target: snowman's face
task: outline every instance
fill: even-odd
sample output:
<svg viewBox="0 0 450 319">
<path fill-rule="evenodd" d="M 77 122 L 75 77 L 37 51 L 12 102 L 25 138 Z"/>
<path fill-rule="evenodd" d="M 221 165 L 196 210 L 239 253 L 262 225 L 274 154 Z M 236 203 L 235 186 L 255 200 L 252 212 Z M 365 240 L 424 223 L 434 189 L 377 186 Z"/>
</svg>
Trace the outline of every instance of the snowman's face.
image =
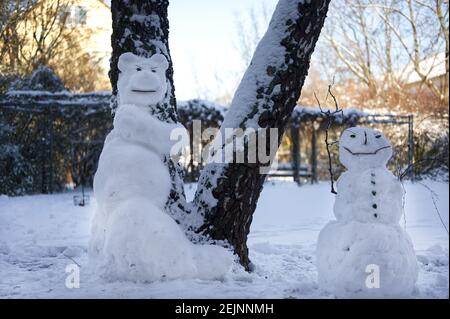
<svg viewBox="0 0 450 319">
<path fill-rule="evenodd" d="M 363 169 L 381 167 L 385 167 L 392 154 L 392 148 L 389 142 L 381 132 L 370 128 L 358 127 L 354 127 L 347 129 L 342 133 L 339 143 L 340 162 L 348 169 L 359 168 Z"/>
<path fill-rule="evenodd" d="M 144 106 L 153 105 L 162 101 L 166 95 L 167 85 L 166 71 L 168 67 L 168 62 L 164 55 L 156 54 L 148 58 L 140 57 L 128 52 L 123 54 L 119 57 L 118 66 L 120 72 L 118 82 L 119 104 L 132 104 L 140 106 Z"/>
</svg>

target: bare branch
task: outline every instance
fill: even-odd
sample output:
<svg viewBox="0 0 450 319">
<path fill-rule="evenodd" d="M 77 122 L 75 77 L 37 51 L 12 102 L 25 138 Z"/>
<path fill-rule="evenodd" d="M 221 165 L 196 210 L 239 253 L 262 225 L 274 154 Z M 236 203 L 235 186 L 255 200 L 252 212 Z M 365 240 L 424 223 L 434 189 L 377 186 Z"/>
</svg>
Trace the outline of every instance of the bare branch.
<svg viewBox="0 0 450 319">
<path fill-rule="evenodd" d="M 334 187 L 334 175 L 332 165 L 331 152 L 330 147 L 338 143 L 337 141 L 329 142 L 329 131 L 333 122 L 334 117 L 340 114 L 343 116 L 343 110 L 339 106 L 338 102 L 335 96 L 332 91 L 332 87 L 334 83 L 333 79 L 333 83 L 328 85 L 327 96 L 331 96 L 334 102 L 335 110 L 331 111 L 330 109 L 326 110 L 323 109 L 319 100 L 315 92 L 314 91 L 314 96 L 316 100 L 321 113 L 325 115 L 327 122 L 325 130 L 325 141 L 328 159 L 328 170 L 330 175 L 331 185 L 331 193 L 336 194 L 337 193 Z"/>
<path fill-rule="evenodd" d="M 437 203 L 438 196 L 428 185 L 419 182 L 420 185 L 427 189 L 430 193 L 431 198 L 436 212 L 441 223 L 447 234 L 448 235 L 449 235 L 449 231 L 444 221 L 438 208 Z"/>
</svg>

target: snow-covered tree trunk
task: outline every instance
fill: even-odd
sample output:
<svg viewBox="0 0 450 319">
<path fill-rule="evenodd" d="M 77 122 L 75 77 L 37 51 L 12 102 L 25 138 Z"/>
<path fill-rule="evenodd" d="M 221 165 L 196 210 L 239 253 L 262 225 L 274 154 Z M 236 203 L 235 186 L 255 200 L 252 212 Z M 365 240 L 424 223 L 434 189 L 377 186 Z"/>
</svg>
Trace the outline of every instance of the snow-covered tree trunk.
<svg viewBox="0 0 450 319">
<path fill-rule="evenodd" d="M 113 33 L 111 38 L 112 50 L 109 75 L 111 80 L 113 97 L 111 102 L 113 110 L 117 107 L 117 84 L 119 73 L 117 64 L 120 54 L 127 52 L 131 52 L 139 56 L 149 57 L 157 53 L 163 54 L 166 57 L 169 64 L 166 74 L 168 81 L 167 96 L 164 103 L 160 103 L 156 105 L 149 105 L 150 112 L 162 121 L 173 123 L 178 122 L 173 81 L 173 68 L 168 44 L 169 24 L 167 12 L 169 0 L 112 0 L 111 4 Z M 184 209 L 185 199 L 183 184 L 182 170 L 180 166 L 167 157 L 165 161 L 169 169 L 172 181 L 172 187 L 166 207 L 169 213 L 173 213 L 176 218 Z M 153 138 L 149 135 L 149 139 Z"/>
<path fill-rule="evenodd" d="M 238 89 L 220 130 L 231 128 L 278 129 L 278 138 L 275 145 L 279 145 L 287 123 L 299 97 L 309 66 L 310 58 L 324 22 L 330 0 L 280 0 L 271 21 L 267 32 L 258 46 L 251 63 Z M 266 166 L 271 161 L 237 164 L 233 163 L 219 164 L 209 164 L 202 170 L 194 202 L 186 206 L 178 166 L 171 161 L 167 162 L 172 175 L 173 186 L 167 209 L 176 219 L 191 222 L 190 228 L 196 230 L 200 237 L 229 243 L 238 255 L 242 265 L 249 269 L 248 249 L 246 243 L 254 211 L 266 177 L 260 170 L 261 166 Z M 122 52 L 132 52 L 138 55 L 149 56 L 155 53 L 161 53 L 165 55 L 170 64 L 167 75 L 170 80 L 169 96 L 168 103 L 150 111 L 164 121 L 177 121 L 172 75 L 172 66 L 168 44 L 167 0 L 112 0 L 113 26 L 113 34 L 112 38 L 113 52 L 110 75 L 114 97 L 117 92 L 116 82 L 118 78 L 117 61 Z M 266 144 L 262 147 L 266 150 L 272 145 Z"/>
<path fill-rule="evenodd" d="M 278 145 L 300 94 L 310 63 L 310 59 L 324 22 L 330 0 L 280 0 L 276 8 L 266 33 L 257 47 L 251 63 L 239 86 L 221 128 L 222 132 L 225 128 L 265 128 L 278 128 Z M 199 227 L 198 231 L 214 240 L 224 240 L 231 244 L 238 255 L 243 266 L 249 269 L 250 262 L 248 256 L 247 239 L 252 219 L 266 176 L 260 172 L 260 167 L 268 162 L 257 161 L 256 163 L 241 163 L 209 164 L 203 169 L 194 201 L 194 210 L 204 218 L 204 224 Z"/>
</svg>

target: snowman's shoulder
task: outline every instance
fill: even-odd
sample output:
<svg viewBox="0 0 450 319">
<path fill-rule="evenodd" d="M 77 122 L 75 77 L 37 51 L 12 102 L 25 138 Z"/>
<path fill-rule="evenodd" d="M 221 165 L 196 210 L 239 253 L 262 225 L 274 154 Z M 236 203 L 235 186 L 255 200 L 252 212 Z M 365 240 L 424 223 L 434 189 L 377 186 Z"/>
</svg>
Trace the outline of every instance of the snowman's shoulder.
<svg viewBox="0 0 450 319">
<path fill-rule="evenodd" d="M 398 182 L 398 177 L 395 176 L 391 171 L 386 168 L 380 168 L 376 170 L 375 169 L 375 173 L 379 176 L 387 180 L 388 181 Z"/>
<path fill-rule="evenodd" d="M 338 179 L 338 181 L 354 181 L 360 179 L 362 175 L 363 176 L 369 175 L 371 174 L 364 170 L 347 170 L 343 172 Z"/>
<path fill-rule="evenodd" d="M 347 170 L 343 172 L 342 172 L 339 177 L 338 180 L 344 180 L 350 178 L 352 174 L 351 173 L 351 172 Z"/>
<path fill-rule="evenodd" d="M 104 142 L 104 145 L 107 145 L 114 141 L 118 139 L 118 135 L 116 131 L 117 130 L 112 129 L 107 135 Z"/>
<path fill-rule="evenodd" d="M 395 176 L 392 172 L 387 169 L 381 169 L 376 173 L 379 177 L 380 183 L 381 183 L 386 186 L 390 193 L 394 194 L 395 193 L 399 194 L 403 194 L 404 190 L 401 182 L 397 176 Z"/>
<path fill-rule="evenodd" d="M 341 189 L 341 190 L 354 182 L 354 178 L 353 173 L 347 170 L 348 171 L 344 171 L 339 177 L 336 182 L 336 186 L 338 190 Z"/>
</svg>

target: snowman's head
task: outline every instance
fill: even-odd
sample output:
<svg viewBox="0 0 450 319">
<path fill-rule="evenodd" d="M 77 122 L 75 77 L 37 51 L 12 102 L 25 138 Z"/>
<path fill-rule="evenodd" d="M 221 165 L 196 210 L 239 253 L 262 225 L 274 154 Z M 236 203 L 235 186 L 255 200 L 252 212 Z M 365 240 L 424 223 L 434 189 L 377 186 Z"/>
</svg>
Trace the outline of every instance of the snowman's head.
<svg viewBox="0 0 450 319">
<path fill-rule="evenodd" d="M 161 102 L 165 97 L 167 90 L 167 84 L 166 71 L 169 65 L 165 56 L 161 54 L 156 54 L 148 58 L 140 57 L 128 52 L 123 54 L 119 57 L 118 66 L 120 72 L 117 86 L 118 88 L 119 104 L 134 104 L 140 106 L 146 106 L 155 104 Z"/>
<path fill-rule="evenodd" d="M 339 152 L 340 162 L 348 169 L 364 169 L 380 167 L 385 167 L 388 161 L 392 156 L 392 148 L 389 142 L 381 132 L 370 128 L 358 127 L 353 127 L 345 130 L 342 134 L 339 141 Z"/>
</svg>

